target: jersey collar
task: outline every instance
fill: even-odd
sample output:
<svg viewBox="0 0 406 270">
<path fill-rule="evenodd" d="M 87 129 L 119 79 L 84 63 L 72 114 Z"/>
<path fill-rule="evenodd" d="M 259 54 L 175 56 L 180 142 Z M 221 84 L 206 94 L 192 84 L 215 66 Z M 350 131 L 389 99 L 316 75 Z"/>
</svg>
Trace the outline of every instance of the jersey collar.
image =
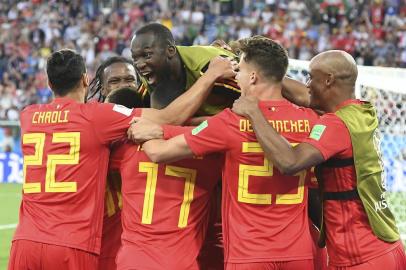
<svg viewBox="0 0 406 270">
<path fill-rule="evenodd" d="M 67 97 L 55 97 L 51 103 L 60 103 L 58 104 L 65 103 L 77 103 L 77 101 L 71 98 Z"/>
<path fill-rule="evenodd" d="M 343 107 L 350 105 L 359 105 L 363 103 L 361 100 L 357 99 L 348 99 L 341 103 L 337 106 L 335 111 L 337 111 Z"/>
</svg>

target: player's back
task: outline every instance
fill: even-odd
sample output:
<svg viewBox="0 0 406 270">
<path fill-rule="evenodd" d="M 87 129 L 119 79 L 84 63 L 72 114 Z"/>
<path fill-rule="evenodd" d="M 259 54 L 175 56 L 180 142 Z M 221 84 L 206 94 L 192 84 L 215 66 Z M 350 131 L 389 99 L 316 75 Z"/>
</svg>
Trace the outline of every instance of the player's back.
<svg viewBox="0 0 406 270">
<path fill-rule="evenodd" d="M 117 152 L 113 151 L 111 164 L 117 162 L 116 157 L 122 157 L 119 165 L 122 178 L 123 207 L 122 214 L 123 231 L 122 240 L 123 245 L 119 252 L 117 262 L 119 267 L 131 267 L 137 269 L 197 269 L 197 257 L 204 241 L 208 224 L 211 194 L 216 184 L 221 179 L 221 168 L 223 159 L 218 155 L 212 155 L 207 157 L 183 160 L 175 163 L 165 164 L 156 164 L 150 161 L 144 152 L 136 146 L 125 144 Z"/>
<path fill-rule="evenodd" d="M 294 176 L 282 175 L 264 156 L 263 151 L 248 120 L 226 110 L 224 114 L 229 123 L 223 135 L 228 141 L 224 171 L 223 198 L 223 231 L 225 242 L 225 260 L 231 263 L 242 263 L 299 260 L 312 259 L 312 241 L 309 233 L 307 211 L 307 181 L 310 179 L 306 171 L 301 172 Z M 296 106 L 285 100 L 260 102 L 260 108 L 272 126 L 292 144 L 298 143 L 307 137 L 317 116 L 314 112 Z"/>
<path fill-rule="evenodd" d="M 50 104 L 28 106 L 21 114 L 22 142 L 22 149 L 24 156 L 24 173 L 23 196 L 20 212 L 20 221 L 13 239 L 22 239 L 76 248 L 95 253 L 99 253 L 100 246 L 101 226 L 103 211 L 103 201 L 109 153 L 109 142 L 124 136 L 130 119 L 131 111 L 119 112 L 115 106 L 108 104 L 82 104 L 67 98 L 57 98 Z M 102 128 L 105 123 L 106 127 Z"/>
</svg>

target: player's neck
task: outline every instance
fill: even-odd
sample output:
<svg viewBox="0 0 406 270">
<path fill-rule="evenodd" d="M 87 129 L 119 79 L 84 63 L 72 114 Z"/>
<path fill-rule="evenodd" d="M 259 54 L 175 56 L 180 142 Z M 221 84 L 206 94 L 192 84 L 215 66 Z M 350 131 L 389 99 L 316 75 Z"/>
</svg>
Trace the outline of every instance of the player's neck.
<svg viewBox="0 0 406 270">
<path fill-rule="evenodd" d="M 84 89 L 76 89 L 72 91 L 71 91 L 67 94 L 65 96 L 61 96 L 55 95 L 56 98 L 69 98 L 74 100 L 78 102 L 79 103 L 84 103 L 85 99 L 85 91 L 82 90 Z"/>
<path fill-rule="evenodd" d="M 183 83 L 181 84 L 184 85 L 185 79 L 185 72 L 182 60 L 181 59 L 179 53 L 177 53 L 175 57 L 172 60 L 170 64 L 170 69 L 171 71 L 169 79 L 173 82 Z"/>
<path fill-rule="evenodd" d="M 329 95 L 329 99 L 325 102 L 323 108 L 324 106 L 323 111 L 328 112 L 336 112 L 340 105 L 344 102 L 351 99 L 355 99 L 355 93 L 350 90 L 347 91 L 343 89 L 337 89 Z"/>
<path fill-rule="evenodd" d="M 282 95 L 282 87 L 280 84 L 272 85 L 267 84 L 263 83 L 265 84 L 258 85 L 256 91 L 255 90 L 257 99 L 262 101 L 271 100 L 277 100 L 284 99 L 284 97 Z"/>
</svg>

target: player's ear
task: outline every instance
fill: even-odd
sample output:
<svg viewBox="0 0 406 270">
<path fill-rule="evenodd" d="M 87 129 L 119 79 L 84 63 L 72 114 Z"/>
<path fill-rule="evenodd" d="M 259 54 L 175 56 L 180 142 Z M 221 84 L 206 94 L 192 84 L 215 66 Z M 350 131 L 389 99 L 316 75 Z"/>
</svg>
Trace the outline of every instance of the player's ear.
<svg viewBox="0 0 406 270">
<path fill-rule="evenodd" d="M 250 77 L 250 84 L 255 84 L 258 78 L 256 72 L 252 71 L 254 72 L 251 72 L 249 79 Z"/>
<path fill-rule="evenodd" d="M 53 89 L 51 82 L 48 80 L 47 82 L 50 89 Z"/>
<path fill-rule="evenodd" d="M 167 55 L 169 59 L 174 58 L 172 57 L 176 56 L 176 52 L 177 52 L 176 46 L 172 45 L 168 45 L 167 50 Z"/>
<path fill-rule="evenodd" d="M 334 74 L 328 73 L 330 74 L 327 74 L 325 81 L 325 83 L 327 87 L 331 86 L 334 82 L 335 81 L 335 77 Z"/>
<path fill-rule="evenodd" d="M 83 73 L 82 76 L 82 80 L 83 86 L 87 88 L 89 85 L 89 78 L 87 74 L 88 73 Z"/>
</svg>

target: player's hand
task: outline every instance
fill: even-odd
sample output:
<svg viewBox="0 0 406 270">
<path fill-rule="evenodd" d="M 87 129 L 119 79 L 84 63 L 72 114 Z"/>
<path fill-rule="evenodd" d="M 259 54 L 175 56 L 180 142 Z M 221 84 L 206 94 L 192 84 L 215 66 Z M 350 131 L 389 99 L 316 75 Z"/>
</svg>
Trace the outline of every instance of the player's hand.
<svg viewBox="0 0 406 270">
<path fill-rule="evenodd" d="M 152 139 L 162 139 L 163 137 L 163 131 L 161 126 L 149 120 L 142 118 L 134 118 L 130 127 L 127 132 L 128 139 L 138 144 L 139 144 Z"/>
<path fill-rule="evenodd" d="M 232 52 L 232 48 L 223 40 L 219 39 L 216 40 L 211 43 L 211 47 L 212 46 L 224 49 L 225 50 Z"/>
<path fill-rule="evenodd" d="M 239 99 L 235 100 L 232 109 L 233 112 L 244 117 L 249 118 L 249 117 L 255 110 L 259 110 L 258 103 L 258 99 L 254 97 L 241 96 Z"/>
<path fill-rule="evenodd" d="M 236 74 L 235 69 L 236 61 L 229 58 L 225 58 L 220 56 L 217 56 L 211 60 L 207 71 L 205 72 L 217 79 L 221 79 L 234 78 Z"/>
</svg>

